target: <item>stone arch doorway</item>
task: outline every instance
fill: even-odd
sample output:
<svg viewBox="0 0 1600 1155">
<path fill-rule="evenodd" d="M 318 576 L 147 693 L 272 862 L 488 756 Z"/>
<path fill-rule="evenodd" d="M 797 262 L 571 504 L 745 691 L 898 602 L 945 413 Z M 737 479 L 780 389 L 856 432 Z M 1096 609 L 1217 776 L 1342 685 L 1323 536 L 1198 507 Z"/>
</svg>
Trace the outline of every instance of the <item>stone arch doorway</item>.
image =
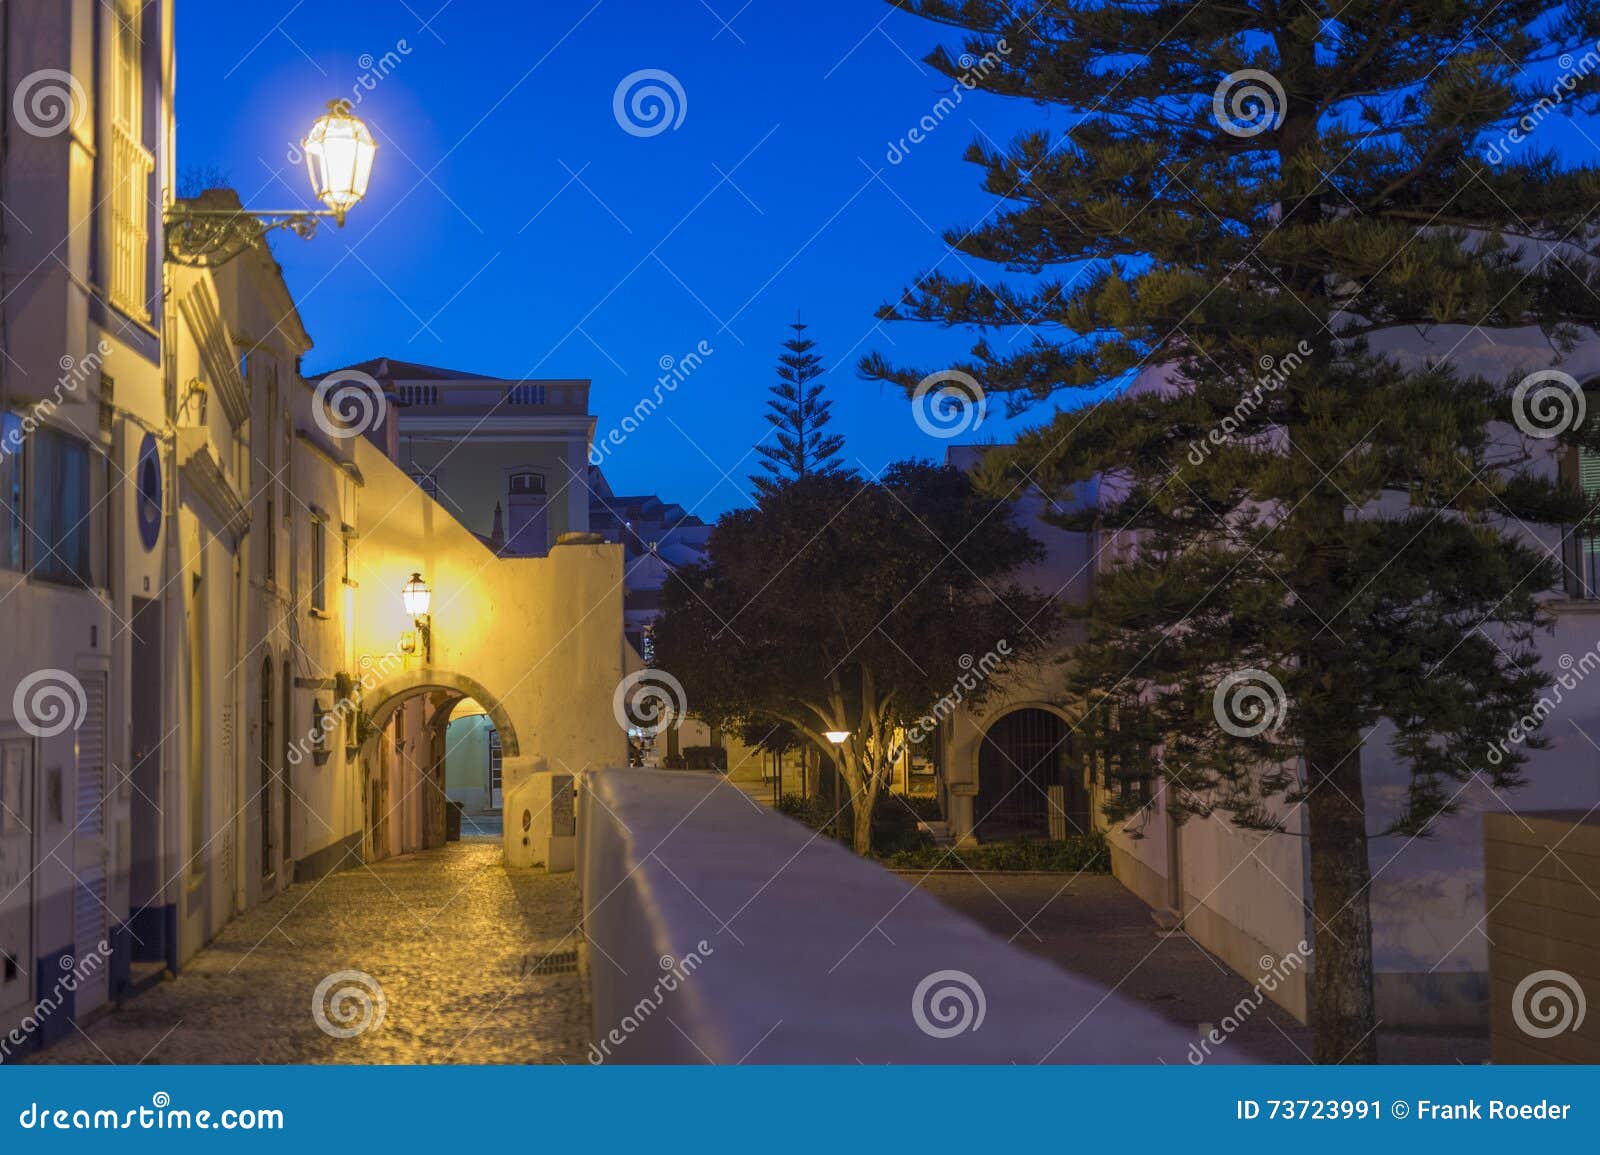
<svg viewBox="0 0 1600 1155">
<path fill-rule="evenodd" d="M 988 726 L 980 748 L 978 762 L 978 790 L 974 815 L 976 836 L 982 841 L 1000 841 L 1017 838 L 1042 839 L 1090 831 L 1089 801 L 1069 723 L 1054 711 L 1038 707 L 1021 707 L 1001 715 Z"/>
<path fill-rule="evenodd" d="M 365 691 L 364 698 L 368 716 L 374 728 L 379 728 L 388 723 L 393 713 L 409 698 L 425 692 L 436 692 L 455 701 L 471 697 L 483 706 L 500 734 L 504 755 L 509 758 L 520 755 L 520 745 L 515 725 L 498 697 L 480 682 L 466 676 L 446 671 L 419 668 L 393 676 Z"/>
<path fill-rule="evenodd" d="M 447 731 L 453 710 L 468 698 L 478 703 L 496 728 L 502 750 L 513 757 L 520 747 L 516 726 L 498 697 L 474 679 L 446 671 L 419 669 L 400 673 L 364 691 L 363 702 L 366 725 L 360 751 L 364 857 L 369 861 L 443 845 L 447 838 L 449 802 L 446 777 Z"/>
</svg>

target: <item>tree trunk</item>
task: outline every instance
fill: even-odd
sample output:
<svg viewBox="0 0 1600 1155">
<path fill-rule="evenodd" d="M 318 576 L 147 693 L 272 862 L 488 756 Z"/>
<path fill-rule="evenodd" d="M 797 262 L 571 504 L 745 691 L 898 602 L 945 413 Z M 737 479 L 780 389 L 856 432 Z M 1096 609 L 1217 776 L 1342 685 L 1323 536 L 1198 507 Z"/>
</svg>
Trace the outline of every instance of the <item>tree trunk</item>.
<svg viewBox="0 0 1600 1155">
<path fill-rule="evenodd" d="M 1376 1019 L 1372 977 L 1372 932 L 1369 899 L 1370 874 L 1360 767 L 1359 734 L 1352 734 L 1346 742 L 1330 743 L 1320 751 L 1308 751 L 1307 762 L 1311 791 L 1306 803 L 1308 815 L 1314 949 L 1311 964 L 1311 1019 L 1315 1063 L 1376 1063 Z"/>
<path fill-rule="evenodd" d="M 871 830 L 873 805 L 874 799 L 870 793 L 857 793 L 852 799 L 853 823 L 853 848 L 858 855 L 867 856 L 872 852 L 872 834 Z"/>
</svg>

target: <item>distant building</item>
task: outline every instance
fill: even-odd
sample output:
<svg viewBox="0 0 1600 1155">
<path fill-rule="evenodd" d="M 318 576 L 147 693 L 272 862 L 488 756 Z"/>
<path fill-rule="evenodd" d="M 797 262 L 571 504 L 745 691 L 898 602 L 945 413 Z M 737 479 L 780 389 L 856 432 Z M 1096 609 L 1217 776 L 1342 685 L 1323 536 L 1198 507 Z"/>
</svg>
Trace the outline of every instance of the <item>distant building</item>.
<svg viewBox="0 0 1600 1155">
<path fill-rule="evenodd" d="M 544 556 L 562 534 L 589 531 L 588 452 L 596 421 L 589 413 L 589 379 L 512 380 L 381 357 L 339 369 L 332 374 L 365 374 L 378 383 L 390 406 L 395 461 L 430 495 L 502 556 Z"/>
<path fill-rule="evenodd" d="M 662 590 L 674 568 L 703 561 L 711 527 L 676 503 L 664 501 L 656 495 L 622 496 L 614 494 L 599 467 L 591 467 L 588 484 L 590 499 L 589 523 L 591 531 L 625 548 L 625 632 L 632 647 L 646 658 L 648 629 L 660 613 Z"/>
</svg>

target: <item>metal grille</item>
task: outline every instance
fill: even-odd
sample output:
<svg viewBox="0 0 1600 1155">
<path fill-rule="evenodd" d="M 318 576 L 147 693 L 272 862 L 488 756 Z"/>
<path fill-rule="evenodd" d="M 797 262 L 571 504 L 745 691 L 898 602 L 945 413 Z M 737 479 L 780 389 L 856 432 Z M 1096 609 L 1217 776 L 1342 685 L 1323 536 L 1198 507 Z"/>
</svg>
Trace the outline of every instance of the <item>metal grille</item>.
<svg viewBox="0 0 1600 1155">
<path fill-rule="evenodd" d="M 979 791 L 975 819 L 979 838 L 988 841 L 1016 838 L 1057 838 L 1087 829 L 1085 794 L 1065 722 L 1050 711 L 1025 708 L 1003 716 L 990 727 L 979 754 Z"/>
<path fill-rule="evenodd" d="M 99 838 L 104 832 L 106 696 L 105 676 L 101 674 L 88 674 L 80 679 L 85 693 L 86 708 L 82 725 L 78 731 L 78 771 L 77 784 L 76 837 L 80 839 Z"/>
<path fill-rule="evenodd" d="M 578 970 L 578 955 L 576 950 L 554 953 L 536 958 L 529 956 L 524 963 L 524 975 L 542 975 L 574 973 Z"/>
</svg>

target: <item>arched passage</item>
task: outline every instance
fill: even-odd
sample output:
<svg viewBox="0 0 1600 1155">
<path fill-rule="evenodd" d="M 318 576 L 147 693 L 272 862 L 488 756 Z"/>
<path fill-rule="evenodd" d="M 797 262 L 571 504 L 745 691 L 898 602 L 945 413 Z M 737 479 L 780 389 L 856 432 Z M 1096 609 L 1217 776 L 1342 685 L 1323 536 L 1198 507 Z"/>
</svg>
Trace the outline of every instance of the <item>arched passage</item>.
<svg viewBox="0 0 1600 1155">
<path fill-rule="evenodd" d="M 448 782 L 446 777 L 447 731 L 453 710 L 467 697 L 477 702 L 497 730 L 500 745 L 515 750 L 521 745 L 516 726 L 500 699 L 477 680 L 450 671 L 424 668 L 401 672 L 364 691 L 363 709 L 366 725 L 360 749 L 364 856 L 370 861 L 442 844 L 450 834 Z"/>
<path fill-rule="evenodd" d="M 1061 834 L 1086 833 L 1089 829 L 1089 802 L 1068 722 L 1055 711 L 1038 707 L 1022 707 L 1003 714 L 987 727 L 978 756 L 978 791 L 974 816 L 977 835 L 983 842 L 1017 838 L 1046 838 Z"/>
<path fill-rule="evenodd" d="M 368 717 L 374 729 L 382 729 L 405 700 L 419 693 L 442 692 L 448 695 L 450 705 L 464 696 L 473 698 L 483 706 L 500 735 L 501 747 L 506 757 L 517 757 L 520 753 L 520 744 L 515 725 L 498 697 L 476 680 L 450 671 L 422 668 L 397 674 L 365 692 L 364 701 Z M 442 712 L 448 718 L 448 708 Z"/>
</svg>

